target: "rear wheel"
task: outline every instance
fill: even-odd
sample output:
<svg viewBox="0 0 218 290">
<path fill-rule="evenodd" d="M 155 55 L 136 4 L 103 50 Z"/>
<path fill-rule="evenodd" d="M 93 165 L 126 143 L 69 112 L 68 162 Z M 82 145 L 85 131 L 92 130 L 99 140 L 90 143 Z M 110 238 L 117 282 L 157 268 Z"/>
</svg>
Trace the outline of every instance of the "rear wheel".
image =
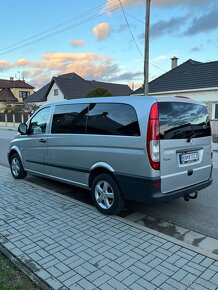
<svg viewBox="0 0 218 290">
<path fill-rule="evenodd" d="M 115 180 L 111 175 L 107 174 L 103 173 L 105 174 L 101 174 L 94 179 L 92 186 L 92 198 L 95 205 L 100 212 L 110 215 L 111 214 L 116 214 L 122 210 L 124 206 L 124 200 L 121 193 L 116 181 Z"/>
<path fill-rule="evenodd" d="M 20 158 L 18 154 L 19 153 L 14 153 L 10 158 L 10 166 L 11 172 L 14 178 L 17 179 L 22 179 L 26 177 L 27 173 L 24 169 Z"/>
</svg>

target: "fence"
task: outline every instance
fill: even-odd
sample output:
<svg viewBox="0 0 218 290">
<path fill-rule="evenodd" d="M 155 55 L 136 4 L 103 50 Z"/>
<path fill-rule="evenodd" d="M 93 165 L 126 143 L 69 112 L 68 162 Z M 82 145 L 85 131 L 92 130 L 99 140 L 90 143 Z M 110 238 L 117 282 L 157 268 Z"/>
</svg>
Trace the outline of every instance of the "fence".
<svg viewBox="0 0 218 290">
<path fill-rule="evenodd" d="M 31 114 L 27 113 L 6 113 L 0 113 L 0 125 L 3 126 L 11 126 L 16 127 L 21 123 L 25 122 L 30 118 Z"/>
</svg>

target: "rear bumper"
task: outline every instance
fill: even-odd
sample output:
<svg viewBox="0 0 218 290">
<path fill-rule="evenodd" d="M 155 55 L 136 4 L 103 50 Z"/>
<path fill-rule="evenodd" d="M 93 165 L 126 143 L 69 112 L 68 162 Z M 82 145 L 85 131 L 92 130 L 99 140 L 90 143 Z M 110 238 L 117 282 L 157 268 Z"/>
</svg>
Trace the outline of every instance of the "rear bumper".
<svg viewBox="0 0 218 290">
<path fill-rule="evenodd" d="M 121 190 L 125 199 L 130 200 L 151 204 L 161 203 L 176 199 L 203 189 L 211 185 L 212 181 L 212 176 L 210 179 L 200 183 L 187 187 L 167 193 L 162 193 L 160 186 L 161 181 L 160 178 L 148 178 L 134 177 L 121 174 L 115 174 L 116 178 L 119 184 Z"/>
</svg>

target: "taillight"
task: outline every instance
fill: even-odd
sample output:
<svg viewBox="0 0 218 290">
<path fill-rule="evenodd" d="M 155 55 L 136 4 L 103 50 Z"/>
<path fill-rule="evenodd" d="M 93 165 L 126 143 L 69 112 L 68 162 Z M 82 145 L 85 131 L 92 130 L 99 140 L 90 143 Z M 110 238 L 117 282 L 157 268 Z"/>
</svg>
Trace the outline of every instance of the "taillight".
<svg viewBox="0 0 218 290">
<path fill-rule="evenodd" d="M 147 133 L 147 149 L 149 161 L 152 168 L 156 170 L 160 170 L 160 142 L 159 123 L 158 103 L 154 103 L 151 108 L 149 116 L 148 126 Z"/>
</svg>

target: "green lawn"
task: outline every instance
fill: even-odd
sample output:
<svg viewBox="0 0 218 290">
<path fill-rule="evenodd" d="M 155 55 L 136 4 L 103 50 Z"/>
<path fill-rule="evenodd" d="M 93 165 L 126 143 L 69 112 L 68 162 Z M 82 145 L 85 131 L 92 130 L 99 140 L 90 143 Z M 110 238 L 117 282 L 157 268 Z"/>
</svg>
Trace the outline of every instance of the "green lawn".
<svg viewBox="0 0 218 290">
<path fill-rule="evenodd" d="M 35 285 L 26 275 L 19 270 L 12 264 L 10 260 L 1 253 L 0 254 L 0 290 L 39 290 L 40 288 Z"/>
</svg>

